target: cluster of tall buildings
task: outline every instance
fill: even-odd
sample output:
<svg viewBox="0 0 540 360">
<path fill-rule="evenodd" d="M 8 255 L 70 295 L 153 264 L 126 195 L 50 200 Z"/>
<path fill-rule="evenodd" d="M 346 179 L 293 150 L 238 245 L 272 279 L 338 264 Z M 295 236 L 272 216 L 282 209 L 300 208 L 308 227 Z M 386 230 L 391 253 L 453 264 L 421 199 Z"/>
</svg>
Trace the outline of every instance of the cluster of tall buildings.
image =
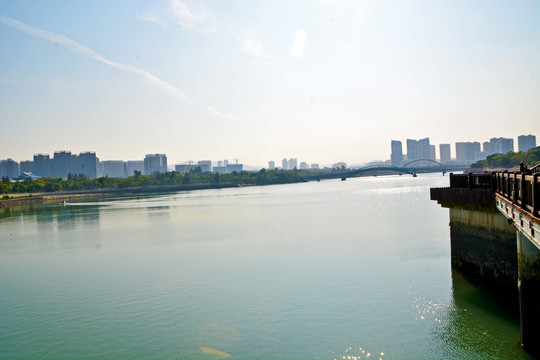
<svg viewBox="0 0 540 360">
<path fill-rule="evenodd" d="M 298 161 L 296 158 L 292 158 L 288 159 L 284 158 L 283 160 L 282 158 L 282 164 L 281 169 L 286 170 L 292 170 L 299 169 L 303 170 L 314 169 L 319 169 L 319 165 L 320 164 L 316 163 L 309 164 L 305 162 L 300 162 L 299 167 L 298 165 Z M 274 170 L 279 168 L 276 166 L 274 161 L 269 161 L 268 164 L 268 169 L 270 170 Z"/>
<path fill-rule="evenodd" d="M 0 160 L 0 176 L 6 176 L 13 179 L 24 173 L 29 173 L 35 177 L 60 177 L 65 178 L 70 174 L 82 174 L 92 178 L 104 176 L 113 177 L 124 177 L 133 176 L 136 171 L 146 175 L 166 172 L 168 168 L 166 154 L 147 154 L 143 160 L 133 160 L 129 161 L 115 160 L 100 161 L 95 152 L 83 152 L 79 154 L 73 154 L 69 151 L 57 151 L 52 158 L 47 154 L 35 154 L 33 161 L 22 161 L 18 163 L 12 159 Z M 190 161 L 188 164 L 175 165 L 175 172 L 186 173 L 199 167 L 204 172 L 229 173 L 243 171 L 243 164 L 231 163 L 227 160 L 217 161 L 217 166 L 212 167 L 212 160 L 203 160 L 196 163 Z"/>
<path fill-rule="evenodd" d="M 419 140 L 407 139 L 406 143 L 407 149 L 407 153 L 403 153 L 402 142 L 397 140 L 391 140 L 391 162 L 393 166 L 398 166 L 403 165 L 403 161 L 411 161 L 424 159 L 425 160 L 435 160 L 436 155 L 435 152 L 435 146 L 430 144 L 429 138 L 425 138 Z"/>
<path fill-rule="evenodd" d="M 401 141 L 391 140 L 391 162 L 393 166 L 401 166 L 408 162 L 416 160 L 428 160 L 439 161 L 444 164 L 451 161 L 455 161 L 465 163 L 471 163 L 477 161 L 486 159 L 487 156 L 497 153 L 504 154 L 508 152 L 514 151 L 514 139 L 500 137 L 498 138 L 492 138 L 488 141 L 482 143 L 478 142 L 455 142 L 455 158 L 452 157 L 450 144 L 439 144 L 439 156 L 437 159 L 436 149 L 435 145 L 430 144 L 429 138 L 420 139 L 420 140 L 407 139 L 406 144 L 408 151 L 404 154 Z M 518 137 L 518 151 L 526 151 L 532 148 L 536 147 L 536 139 L 535 135 L 522 135 Z"/>
<path fill-rule="evenodd" d="M 238 172 L 243 170 L 243 164 L 234 163 L 230 163 L 229 160 L 223 160 L 217 161 L 216 166 L 212 166 L 212 160 L 202 160 L 195 163 L 189 160 L 188 164 L 183 164 L 175 165 L 175 171 L 179 173 L 187 173 L 198 168 L 200 168 L 202 172 L 230 173 L 234 172 Z"/>
<path fill-rule="evenodd" d="M 147 154 L 143 160 L 124 161 L 118 160 L 100 161 L 95 152 L 82 152 L 79 154 L 72 154 L 71 151 L 56 151 L 52 158 L 47 154 L 38 154 L 34 155 L 33 160 L 17 162 L 12 159 L 0 160 L 0 176 L 6 176 L 12 179 L 17 177 L 22 173 L 30 173 L 35 176 L 44 177 L 60 177 L 64 178 L 71 174 L 82 174 L 92 178 L 103 176 L 116 177 L 125 177 L 133 175 L 135 171 L 139 171 L 143 174 L 153 174 L 157 172 L 167 172 L 167 158 L 165 154 Z"/>
</svg>

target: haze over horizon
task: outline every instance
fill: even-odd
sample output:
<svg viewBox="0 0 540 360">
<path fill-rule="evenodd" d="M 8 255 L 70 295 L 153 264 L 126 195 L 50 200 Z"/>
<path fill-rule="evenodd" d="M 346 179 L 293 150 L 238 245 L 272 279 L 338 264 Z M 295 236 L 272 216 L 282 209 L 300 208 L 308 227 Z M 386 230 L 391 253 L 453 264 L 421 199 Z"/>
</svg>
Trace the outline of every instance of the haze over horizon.
<svg viewBox="0 0 540 360">
<path fill-rule="evenodd" d="M 155 1 L 0 1 L 0 114 L 1 126 L 0 159 L 30 160 L 35 152 L 54 154 L 55 150 L 95 151 L 101 159 L 141 160 L 148 153 L 166 153 L 170 164 L 193 160 L 216 160 L 239 158 L 246 164 L 265 166 L 270 159 L 278 164 L 283 157 L 324 164 L 342 161 L 352 164 L 390 158 L 390 140 L 430 138 L 432 144 L 488 140 L 492 137 L 512 137 L 517 151 L 517 135 L 529 134 L 540 135 L 540 1 L 328 1 Z"/>
</svg>

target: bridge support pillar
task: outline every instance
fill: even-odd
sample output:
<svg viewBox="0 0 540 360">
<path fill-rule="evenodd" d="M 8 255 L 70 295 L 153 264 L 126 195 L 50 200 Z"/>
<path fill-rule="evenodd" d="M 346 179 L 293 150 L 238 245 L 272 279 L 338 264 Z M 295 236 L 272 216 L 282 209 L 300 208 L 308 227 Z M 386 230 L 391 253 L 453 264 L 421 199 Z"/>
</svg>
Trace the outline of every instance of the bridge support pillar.
<svg viewBox="0 0 540 360">
<path fill-rule="evenodd" d="M 523 232 L 517 231 L 518 263 L 518 280 L 520 311 L 521 331 L 521 344 L 526 350 L 535 356 L 540 356 L 540 256 L 540 251 Z"/>
</svg>

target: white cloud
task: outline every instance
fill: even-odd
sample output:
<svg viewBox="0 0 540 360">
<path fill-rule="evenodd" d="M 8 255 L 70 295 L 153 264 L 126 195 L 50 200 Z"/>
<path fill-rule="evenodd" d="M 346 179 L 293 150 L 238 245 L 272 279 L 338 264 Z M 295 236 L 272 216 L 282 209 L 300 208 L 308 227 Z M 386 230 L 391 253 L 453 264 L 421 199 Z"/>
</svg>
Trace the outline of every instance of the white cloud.
<svg viewBox="0 0 540 360">
<path fill-rule="evenodd" d="M 163 26 L 166 26 L 167 24 L 161 17 L 155 14 L 145 13 L 143 14 L 137 14 L 137 18 L 141 20 L 152 22 L 159 24 Z"/>
<path fill-rule="evenodd" d="M 170 96 L 203 109 L 216 116 L 231 120 L 240 121 L 236 117 L 222 113 L 208 106 L 202 105 L 195 103 L 190 99 L 184 95 L 182 91 L 173 85 L 142 69 L 130 65 L 118 63 L 110 60 L 97 53 L 91 49 L 65 36 L 57 34 L 31 26 L 16 20 L 0 15 L 0 22 L 13 28 L 44 39 L 63 46 L 76 53 L 93 59 L 102 63 L 121 70 L 133 73 L 140 76 L 150 84 L 158 88 Z"/>
<path fill-rule="evenodd" d="M 190 29 L 195 25 L 201 22 L 204 18 L 204 14 L 201 12 L 197 14 L 189 7 L 186 2 L 178 0 L 171 0 L 170 7 L 169 9 L 173 19 L 175 22 L 185 28 Z"/>
<path fill-rule="evenodd" d="M 291 51 L 292 56 L 297 58 L 301 57 L 304 49 L 304 45 L 307 37 L 307 31 L 301 28 L 296 31 L 295 39 L 292 46 Z"/>
<path fill-rule="evenodd" d="M 235 34 L 236 38 L 240 44 L 241 51 L 252 57 L 258 57 L 260 58 L 265 56 L 266 47 L 256 36 L 256 35 L 252 33 L 248 33 L 241 36 L 242 35 Z"/>
<path fill-rule="evenodd" d="M 136 15 L 139 19 L 152 22 L 164 26 L 175 24 L 186 30 L 190 30 L 201 33 L 211 33 L 216 34 L 217 23 L 216 18 L 212 16 L 213 10 L 207 6 L 194 6 L 192 2 L 180 0 L 169 0 L 169 5 L 166 9 L 162 10 L 157 13 L 145 13 Z M 227 36 L 233 36 L 239 44 L 240 51 L 252 57 L 259 58 L 266 57 L 267 47 L 263 42 L 259 40 L 256 34 L 252 32 L 235 31 L 230 29 L 223 31 Z"/>
<path fill-rule="evenodd" d="M 178 25 L 183 29 L 191 30 L 204 33 L 208 33 L 215 32 L 215 25 L 208 8 L 200 6 L 196 7 L 189 2 L 180 0 L 169 0 L 169 5 L 167 8 L 156 13 L 149 13 L 137 14 L 137 18 L 159 24 L 163 26 L 167 26 L 170 24 L 174 24 Z"/>
<path fill-rule="evenodd" d="M 239 118 L 229 115 L 223 113 L 218 111 L 211 107 L 207 106 L 201 106 L 197 105 L 202 108 L 203 108 L 209 112 L 217 116 L 231 120 L 238 122 L 243 122 L 243 120 Z"/>
</svg>

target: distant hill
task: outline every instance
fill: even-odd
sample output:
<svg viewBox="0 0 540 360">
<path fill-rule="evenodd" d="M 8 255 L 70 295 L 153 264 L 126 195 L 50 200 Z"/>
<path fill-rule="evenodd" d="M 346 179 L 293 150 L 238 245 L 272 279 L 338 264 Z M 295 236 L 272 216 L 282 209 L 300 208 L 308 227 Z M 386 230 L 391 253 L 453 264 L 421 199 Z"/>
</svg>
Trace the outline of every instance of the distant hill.
<svg viewBox="0 0 540 360">
<path fill-rule="evenodd" d="M 494 154 L 490 155 L 484 160 L 478 161 L 472 164 L 471 164 L 470 168 L 487 168 L 491 169 L 496 168 L 507 168 L 518 167 L 522 161 L 528 168 L 540 163 L 540 147 L 536 147 L 525 152 L 522 151 L 518 152 L 511 152 L 504 154 Z"/>
</svg>

